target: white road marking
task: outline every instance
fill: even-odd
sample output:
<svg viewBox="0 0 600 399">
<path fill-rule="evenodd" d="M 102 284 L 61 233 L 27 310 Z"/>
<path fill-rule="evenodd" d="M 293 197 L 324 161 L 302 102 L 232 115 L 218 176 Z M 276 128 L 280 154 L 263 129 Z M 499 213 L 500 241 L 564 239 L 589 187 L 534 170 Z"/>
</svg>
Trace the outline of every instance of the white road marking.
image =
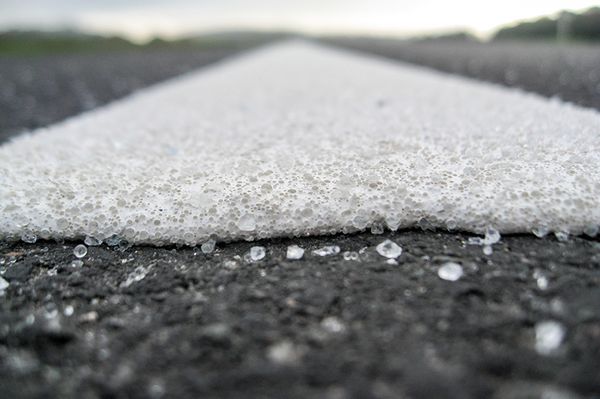
<svg viewBox="0 0 600 399">
<path fill-rule="evenodd" d="M 219 65 L 160 84 L 112 104 L 18 138 L 0 148 L 0 234 L 7 238 L 35 235 L 44 238 L 80 238 L 88 235 L 103 239 L 114 234 L 136 243 L 201 243 L 211 235 L 223 240 L 347 232 L 383 225 L 393 229 L 418 225 L 482 232 L 489 225 L 503 232 L 527 232 L 537 228 L 574 233 L 592 232 L 600 223 L 600 113 L 515 91 L 379 59 L 304 43 L 294 42 L 275 45 Z"/>
</svg>

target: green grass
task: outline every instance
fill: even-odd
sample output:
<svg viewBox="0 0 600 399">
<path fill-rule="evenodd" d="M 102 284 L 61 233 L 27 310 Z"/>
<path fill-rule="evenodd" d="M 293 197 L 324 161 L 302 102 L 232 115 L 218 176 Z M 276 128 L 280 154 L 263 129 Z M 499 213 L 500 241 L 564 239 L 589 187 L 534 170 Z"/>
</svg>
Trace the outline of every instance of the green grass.
<svg viewBox="0 0 600 399">
<path fill-rule="evenodd" d="M 245 32 L 226 34 L 215 34 L 191 38 L 170 41 L 161 39 L 156 39 L 144 44 L 136 44 L 119 37 L 108 37 L 66 32 L 8 32 L 0 34 L 0 56 L 29 56 L 59 54 L 112 52 L 119 51 L 138 51 L 153 49 L 192 49 L 196 50 L 217 49 L 237 49 L 247 48 L 288 36 L 284 33 L 251 33 Z"/>
</svg>

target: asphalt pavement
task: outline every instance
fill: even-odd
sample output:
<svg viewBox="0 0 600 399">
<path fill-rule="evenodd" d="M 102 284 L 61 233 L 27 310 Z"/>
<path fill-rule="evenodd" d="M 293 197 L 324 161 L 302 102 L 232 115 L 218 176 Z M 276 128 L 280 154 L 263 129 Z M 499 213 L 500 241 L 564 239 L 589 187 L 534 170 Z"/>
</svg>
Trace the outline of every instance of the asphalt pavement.
<svg viewBox="0 0 600 399">
<path fill-rule="evenodd" d="M 211 64 L 235 53 L 234 49 L 213 49 L 201 51 L 191 51 L 187 49 L 165 49 L 161 50 L 133 51 L 19 57 L 20 56 L 0 56 L 0 129 L 0 143 L 13 135 L 50 124 L 99 106 L 131 93 L 136 90 L 177 75 Z"/>
</svg>

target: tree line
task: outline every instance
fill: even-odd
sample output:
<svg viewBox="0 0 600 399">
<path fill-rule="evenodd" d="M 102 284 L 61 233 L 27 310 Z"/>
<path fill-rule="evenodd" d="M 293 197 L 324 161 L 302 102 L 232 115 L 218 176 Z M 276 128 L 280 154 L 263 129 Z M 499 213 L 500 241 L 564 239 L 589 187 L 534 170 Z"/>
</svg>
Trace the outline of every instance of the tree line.
<svg viewBox="0 0 600 399">
<path fill-rule="evenodd" d="M 508 40 L 535 39 L 558 40 L 574 40 L 595 41 L 600 40 L 600 7 L 595 7 L 580 13 L 576 13 L 564 11 L 553 17 L 545 17 L 532 21 L 521 22 L 514 25 L 505 27 L 499 30 L 494 36 L 494 40 Z"/>
</svg>

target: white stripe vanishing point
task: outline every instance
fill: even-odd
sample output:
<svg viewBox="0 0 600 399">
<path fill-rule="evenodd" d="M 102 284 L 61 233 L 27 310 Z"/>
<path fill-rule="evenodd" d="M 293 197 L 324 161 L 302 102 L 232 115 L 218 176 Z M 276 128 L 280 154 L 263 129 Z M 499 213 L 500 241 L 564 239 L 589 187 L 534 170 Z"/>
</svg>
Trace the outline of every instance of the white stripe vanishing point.
<svg viewBox="0 0 600 399">
<path fill-rule="evenodd" d="M 199 243 L 211 236 L 223 240 L 351 232 L 378 225 L 394 229 L 425 223 L 433 227 L 482 232 L 490 225 L 502 232 L 529 232 L 533 229 L 594 234 L 600 222 L 600 113 L 513 90 L 385 60 L 301 42 L 289 42 L 254 51 L 233 60 L 162 83 L 109 105 L 19 137 L 0 147 L 0 237 L 8 240 L 30 234 L 43 238 L 81 238 L 87 235 L 102 239 L 115 234 L 133 243 Z"/>
</svg>

